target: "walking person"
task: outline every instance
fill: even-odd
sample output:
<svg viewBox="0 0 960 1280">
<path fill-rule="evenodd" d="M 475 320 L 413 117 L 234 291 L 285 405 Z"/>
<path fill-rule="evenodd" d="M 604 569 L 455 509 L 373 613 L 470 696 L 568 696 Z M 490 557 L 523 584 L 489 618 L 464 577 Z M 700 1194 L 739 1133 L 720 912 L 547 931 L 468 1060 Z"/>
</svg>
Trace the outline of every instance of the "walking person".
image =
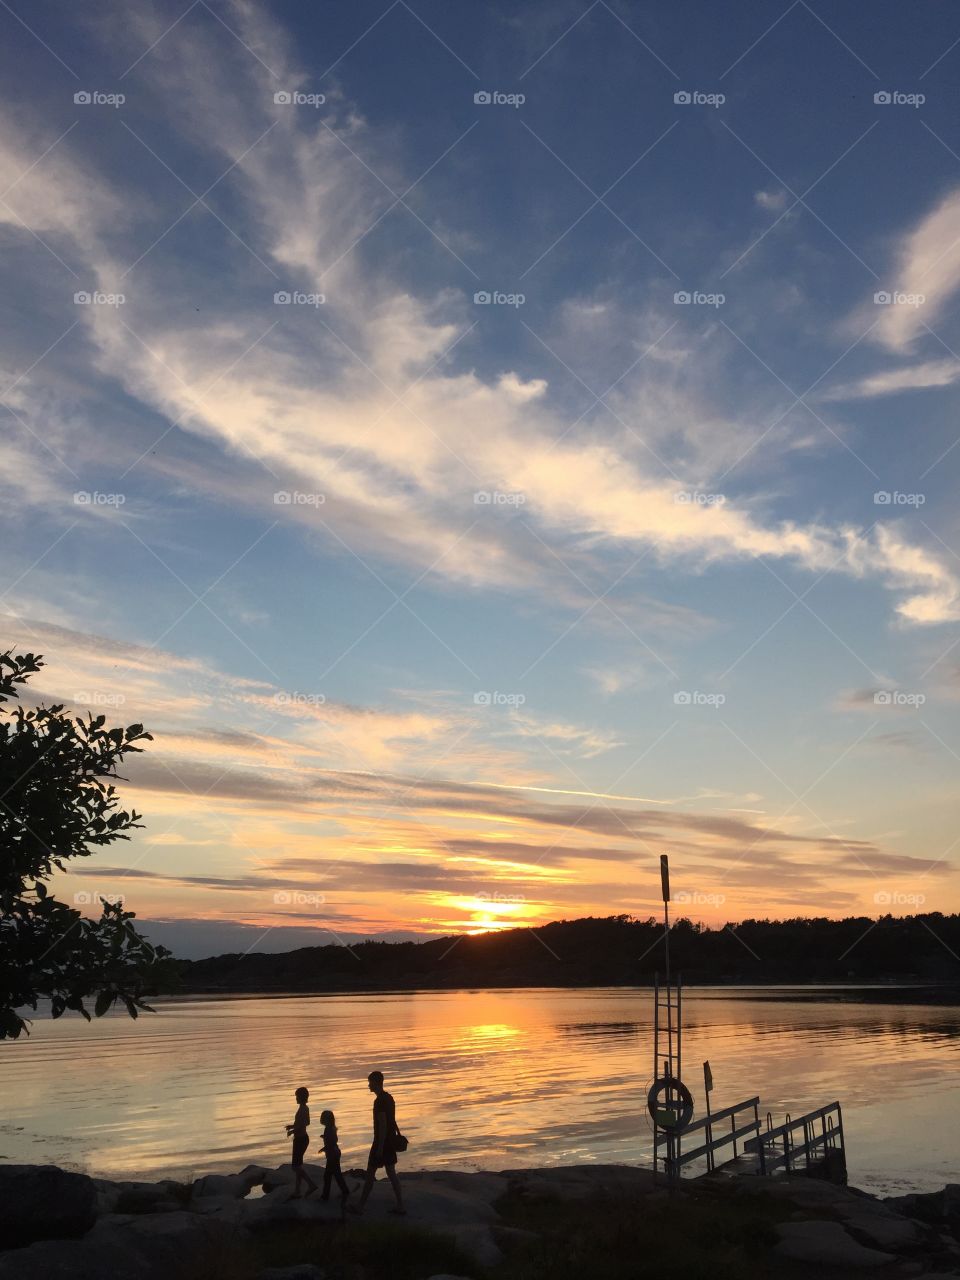
<svg viewBox="0 0 960 1280">
<path fill-rule="evenodd" d="M 323 1149 L 326 1159 L 321 1200 L 329 1201 L 331 1182 L 336 1180 L 341 1193 L 341 1203 L 345 1205 L 350 1192 L 341 1170 L 341 1152 L 338 1142 L 338 1136 L 334 1112 L 324 1109 L 320 1118 L 323 1125 Z"/>
<path fill-rule="evenodd" d="M 308 1129 L 310 1122 L 310 1114 L 308 1105 L 309 1091 L 303 1086 L 295 1091 L 295 1099 L 298 1105 L 293 1123 L 286 1126 L 287 1135 L 292 1137 L 292 1149 L 291 1164 L 295 1172 L 295 1188 L 292 1199 L 301 1198 L 301 1185 L 304 1180 L 308 1186 L 307 1196 L 318 1189 L 316 1184 L 303 1167 L 303 1158 L 309 1143 Z"/>
<path fill-rule="evenodd" d="M 397 1149 L 406 1149 L 407 1141 L 400 1133 L 396 1121 L 394 1097 L 384 1089 L 384 1077 L 382 1072 L 373 1070 L 368 1077 L 368 1087 L 375 1095 L 373 1107 L 373 1142 L 370 1151 L 364 1184 L 359 1204 L 353 1211 L 361 1214 L 375 1182 L 377 1169 L 383 1167 L 394 1193 L 396 1204 L 389 1212 L 400 1215 L 405 1215 L 401 1189 L 396 1170 Z"/>
</svg>

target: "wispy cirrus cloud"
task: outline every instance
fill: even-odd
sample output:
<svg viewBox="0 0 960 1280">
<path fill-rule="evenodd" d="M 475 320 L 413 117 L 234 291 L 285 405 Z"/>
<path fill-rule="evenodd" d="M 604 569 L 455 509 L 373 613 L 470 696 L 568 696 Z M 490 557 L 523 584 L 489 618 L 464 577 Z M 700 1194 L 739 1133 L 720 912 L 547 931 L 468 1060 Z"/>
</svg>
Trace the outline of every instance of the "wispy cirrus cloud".
<svg viewBox="0 0 960 1280">
<path fill-rule="evenodd" d="M 950 191 L 903 236 L 894 253 L 895 263 L 890 292 L 924 300 L 916 306 L 910 303 L 886 305 L 882 308 L 875 331 L 876 339 L 892 351 L 906 353 L 912 349 L 918 339 L 935 327 L 947 305 L 960 288 L 960 189 Z"/>
<path fill-rule="evenodd" d="M 863 377 L 848 383 L 839 384 L 826 390 L 820 398 L 828 400 L 870 399 L 911 390 L 948 386 L 960 380 L 960 360 L 952 358 L 925 361 L 918 364 L 883 370 Z"/>
<path fill-rule="evenodd" d="M 565 565 L 572 560 L 590 579 L 605 556 L 629 551 L 689 570 L 768 557 L 810 573 L 836 573 L 879 582 L 898 594 L 897 612 L 908 623 L 929 624 L 958 617 L 959 580 L 937 553 L 882 532 L 770 517 L 759 503 L 729 498 L 722 507 L 677 502 L 677 490 L 697 487 L 695 454 L 672 458 L 669 471 L 630 437 L 638 406 L 669 402 L 679 442 L 706 398 L 690 365 L 680 380 L 663 350 L 622 380 L 613 394 L 616 414 L 601 437 L 572 430 L 545 377 L 508 369 L 486 377 L 449 355 L 477 321 L 466 298 L 443 288 L 417 291 L 371 267 L 361 251 L 365 234 L 390 204 L 395 165 L 375 134 L 333 93 L 333 123 L 312 121 L 273 102 L 274 83 L 307 84 L 284 37 L 264 14 L 238 3 L 239 31 L 275 73 L 207 31 L 172 32 L 143 69 L 146 106 L 152 92 L 179 120 L 199 166 L 227 174 L 231 224 L 250 278 L 224 296 L 198 286 L 201 305 L 186 311 L 179 303 L 196 260 L 178 250 L 144 192 L 121 189 L 94 155 L 73 159 L 69 142 L 21 179 L 0 219 L 54 235 L 84 274 L 102 290 L 129 281 L 122 316 L 103 306 L 86 308 L 81 322 L 102 376 L 118 382 L 145 410 L 177 425 L 157 463 L 128 431 L 108 447 L 146 470 L 157 468 L 231 503 L 250 493 L 253 466 L 262 513 L 301 524 L 362 556 L 397 558 L 452 584 L 537 592 L 579 607 L 590 600 Z M 955 213 L 949 200 L 913 233 L 903 255 L 906 284 L 944 257 Z M 514 520 L 476 507 L 480 490 L 522 495 L 523 507 Z M 323 308 L 272 306 L 277 284 L 325 293 Z M 9 142 L 3 172 L 24 174 L 40 133 Z M 888 346 L 906 345 L 917 321 L 892 308 L 883 331 Z M 323 494 L 323 507 L 274 503 L 278 487 Z M 133 49 L 161 23 L 147 10 L 127 34 Z M 192 451 L 198 442 L 218 453 L 217 467 L 192 465 Z M 190 193 L 171 180 L 175 207 L 190 207 Z M 124 144 L 153 169 L 132 129 Z M 102 428 L 86 432 L 103 456 Z M 41 411 L 35 403 L 24 414 L 29 424 Z M 544 370 L 558 368 L 544 351 Z M 733 437 L 746 426 L 728 422 Z"/>
</svg>

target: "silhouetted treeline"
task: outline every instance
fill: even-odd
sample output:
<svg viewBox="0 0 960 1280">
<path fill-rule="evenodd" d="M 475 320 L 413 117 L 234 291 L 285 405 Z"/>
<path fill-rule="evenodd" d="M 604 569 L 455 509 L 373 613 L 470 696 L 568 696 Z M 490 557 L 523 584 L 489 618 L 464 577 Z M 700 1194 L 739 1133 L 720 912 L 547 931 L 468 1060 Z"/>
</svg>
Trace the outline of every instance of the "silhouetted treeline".
<svg viewBox="0 0 960 1280">
<path fill-rule="evenodd" d="M 555 922 L 535 929 L 525 928 L 469 936 L 433 938 L 423 942 L 372 942 L 304 948 L 285 953 L 230 954 L 181 964 L 184 992 L 325 992 L 480 987 L 623 985 L 648 984 L 664 964 L 663 926 L 651 918 L 643 921 L 621 916 Z M 939 999 L 952 999 L 951 984 L 960 984 L 960 916 L 935 913 L 913 917 L 826 919 L 752 920 L 712 930 L 683 919 L 670 929 L 672 970 L 682 971 L 685 984 L 867 983 L 890 982 L 944 985 Z"/>
</svg>

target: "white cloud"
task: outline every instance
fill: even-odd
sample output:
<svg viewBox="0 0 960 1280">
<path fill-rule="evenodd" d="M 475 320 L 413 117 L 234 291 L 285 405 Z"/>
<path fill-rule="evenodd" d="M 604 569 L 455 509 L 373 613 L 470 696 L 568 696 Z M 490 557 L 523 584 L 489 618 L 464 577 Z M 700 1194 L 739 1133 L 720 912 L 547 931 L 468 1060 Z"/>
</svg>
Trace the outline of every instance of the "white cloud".
<svg viewBox="0 0 960 1280">
<path fill-rule="evenodd" d="M 886 370 L 829 389 L 821 398 L 825 400 L 842 400 L 877 397 L 913 389 L 921 389 L 951 385 L 960 379 L 960 360 L 943 359 L 927 361 L 919 364 Z"/>
<path fill-rule="evenodd" d="M 894 304 L 879 308 L 879 322 L 874 332 L 876 339 L 893 351 L 904 352 L 911 350 L 917 338 L 929 328 L 934 328 L 942 311 L 960 286 L 960 188 L 948 194 L 903 237 L 896 250 L 896 265 L 893 278 L 886 287 L 888 291 L 910 296 L 923 296 L 922 305 Z"/>
<path fill-rule="evenodd" d="M 147 407 L 180 424 L 159 466 L 229 500 L 256 490 L 273 517 L 298 521 L 360 554 L 396 557 L 458 582 L 547 593 L 551 599 L 583 600 L 582 584 L 560 562 L 587 573 L 603 553 L 646 552 L 657 562 L 695 568 L 763 556 L 791 562 L 806 570 L 872 578 L 907 596 L 897 610 L 909 622 L 930 623 L 958 617 L 958 581 L 933 555 L 887 530 L 865 536 L 853 528 L 772 520 L 743 502 L 706 506 L 675 501 L 678 488 L 694 488 L 702 438 L 737 435 L 735 424 L 709 422 L 709 387 L 700 383 L 695 361 L 678 367 L 667 344 L 619 384 L 612 400 L 620 419 L 604 433 L 571 431 L 569 415 L 550 400 L 547 380 L 507 370 L 491 383 L 475 372 L 451 372 L 442 356 L 475 319 L 466 297 L 443 292 L 421 298 L 365 266 L 354 246 L 391 200 L 353 152 L 374 153 L 374 166 L 390 167 L 362 122 L 344 112 L 341 141 L 323 123 L 272 104 L 273 79 L 242 50 L 191 30 L 188 40 L 172 31 L 143 70 L 200 148 L 216 155 L 220 171 L 235 162 L 235 214 L 262 259 L 297 279 L 283 282 L 330 291 L 321 314 L 269 305 L 272 282 L 266 279 L 262 303 L 207 300 L 206 314 L 184 313 L 180 285 L 159 248 L 138 265 L 122 321 L 107 308 L 85 307 L 83 319 L 103 373 Z M 126 244 L 114 244 L 146 202 L 58 153 L 23 179 L 21 215 L 71 238 L 100 288 L 112 281 Z M 939 247 L 950 279 L 960 279 L 960 251 L 954 273 L 944 242 L 959 215 L 949 201 L 914 233 L 905 251 L 904 281 L 932 265 Z M 248 4 L 237 6 L 242 32 L 286 84 L 304 83 L 272 26 Z M 472 503 L 478 488 L 523 493 L 523 520 L 534 536 Z M 280 487 L 324 493 L 323 508 L 275 507 L 271 495 Z M 216 469 L 192 464 L 182 432 L 216 445 L 224 456 Z M 116 439 L 118 456 L 140 454 L 140 445 Z M 32 150 L 23 143 L 11 171 L 26 168 Z M 261 480 L 251 479 L 250 458 L 269 468 Z M 889 331 L 889 345 L 905 340 L 899 330 Z"/>
<path fill-rule="evenodd" d="M 787 193 L 783 189 L 766 191 L 761 190 L 754 193 L 755 203 L 760 207 L 771 212 L 780 212 L 786 207 Z"/>
</svg>

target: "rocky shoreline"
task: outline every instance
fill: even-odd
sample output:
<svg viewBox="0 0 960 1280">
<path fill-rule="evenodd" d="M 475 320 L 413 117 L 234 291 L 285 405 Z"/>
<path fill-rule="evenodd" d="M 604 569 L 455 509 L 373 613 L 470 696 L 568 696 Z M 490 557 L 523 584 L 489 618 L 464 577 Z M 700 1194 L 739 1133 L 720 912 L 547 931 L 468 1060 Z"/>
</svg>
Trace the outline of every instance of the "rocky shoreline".
<svg viewBox="0 0 960 1280">
<path fill-rule="evenodd" d="M 567 1231 L 573 1222 L 587 1241 L 595 1221 L 598 1244 L 609 1250 L 610 1219 L 629 1225 L 679 1214 L 692 1233 L 736 1221 L 741 1238 L 724 1246 L 744 1255 L 744 1275 L 822 1275 L 944 1276 L 960 1274 L 960 1184 L 936 1192 L 879 1199 L 859 1190 L 805 1177 L 762 1178 L 721 1172 L 684 1183 L 675 1197 L 646 1170 L 622 1165 L 582 1165 L 485 1173 L 443 1171 L 405 1172 L 402 1181 L 409 1215 L 391 1220 L 389 1188 L 377 1186 L 363 1218 L 344 1216 L 338 1200 L 291 1199 L 293 1176 L 290 1167 L 251 1166 L 233 1175 L 210 1174 L 192 1182 L 113 1182 L 46 1166 L 0 1166 L 0 1280 L 201 1280 L 205 1278 L 248 1280 L 378 1280 L 381 1275 L 433 1276 L 431 1258 L 449 1256 L 460 1263 L 457 1274 L 474 1277 L 554 1275 L 551 1235 Z M 373 1244 L 383 1252 L 384 1232 L 390 1232 L 388 1253 L 407 1259 L 397 1271 L 373 1257 Z M 360 1171 L 346 1174 L 352 1188 L 360 1188 Z M 668 1270 L 670 1276 L 698 1273 L 694 1270 Z"/>
</svg>

